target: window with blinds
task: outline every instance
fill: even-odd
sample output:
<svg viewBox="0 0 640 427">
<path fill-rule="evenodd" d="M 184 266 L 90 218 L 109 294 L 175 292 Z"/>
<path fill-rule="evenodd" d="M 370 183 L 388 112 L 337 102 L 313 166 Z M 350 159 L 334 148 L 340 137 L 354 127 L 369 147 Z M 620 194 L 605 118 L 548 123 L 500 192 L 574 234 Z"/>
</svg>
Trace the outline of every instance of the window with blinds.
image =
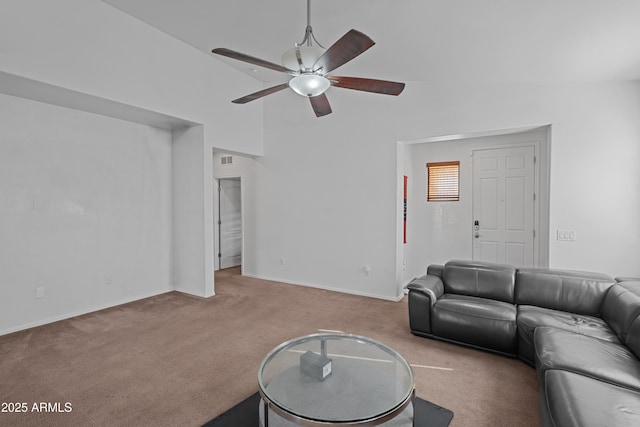
<svg viewBox="0 0 640 427">
<path fill-rule="evenodd" d="M 441 162 L 427 163 L 427 201 L 459 201 L 459 161 L 452 161 L 448 162 Z"/>
</svg>

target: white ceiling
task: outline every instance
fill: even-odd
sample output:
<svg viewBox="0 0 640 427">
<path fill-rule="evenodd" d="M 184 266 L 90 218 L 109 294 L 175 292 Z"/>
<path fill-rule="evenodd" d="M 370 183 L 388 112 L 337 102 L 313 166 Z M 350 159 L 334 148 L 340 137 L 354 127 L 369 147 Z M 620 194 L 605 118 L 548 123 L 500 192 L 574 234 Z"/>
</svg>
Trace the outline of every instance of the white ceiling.
<svg viewBox="0 0 640 427">
<path fill-rule="evenodd" d="M 376 42 L 375 46 L 338 70 L 335 74 L 403 81 L 587 81 L 640 80 L 640 0 L 311 0 L 311 21 L 317 41 L 328 47 L 351 28 L 364 32 Z M 285 78 L 277 73 L 240 62 L 221 58 L 210 53 L 212 48 L 225 47 L 280 64 L 280 55 L 303 38 L 306 24 L 306 0 L 102 0 L 129 14 L 262 81 L 276 81 Z"/>
</svg>

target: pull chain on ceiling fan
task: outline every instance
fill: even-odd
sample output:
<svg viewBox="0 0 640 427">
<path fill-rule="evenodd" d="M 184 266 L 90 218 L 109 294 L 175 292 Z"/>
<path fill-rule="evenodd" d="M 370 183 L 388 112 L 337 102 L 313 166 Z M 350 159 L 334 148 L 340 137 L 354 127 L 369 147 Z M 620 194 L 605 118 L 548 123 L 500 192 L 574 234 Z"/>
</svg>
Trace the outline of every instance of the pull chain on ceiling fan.
<svg viewBox="0 0 640 427">
<path fill-rule="evenodd" d="M 332 113 L 331 108 L 325 92 L 331 86 L 375 93 L 391 95 L 398 95 L 403 91 L 405 84 L 391 81 L 352 77 L 343 77 L 328 75 L 334 70 L 358 56 L 375 44 L 367 35 L 354 29 L 350 30 L 326 50 L 315 38 L 310 21 L 310 0 L 307 0 L 307 24 L 303 40 L 287 51 L 282 56 L 282 65 L 277 64 L 225 48 L 212 49 L 213 53 L 276 71 L 285 73 L 293 76 L 288 82 L 250 94 L 232 101 L 234 103 L 243 104 L 290 87 L 295 92 L 302 96 L 308 97 L 316 116 L 320 117 Z M 313 45 L 314 40 L 317 46 Z"/>
</svg>

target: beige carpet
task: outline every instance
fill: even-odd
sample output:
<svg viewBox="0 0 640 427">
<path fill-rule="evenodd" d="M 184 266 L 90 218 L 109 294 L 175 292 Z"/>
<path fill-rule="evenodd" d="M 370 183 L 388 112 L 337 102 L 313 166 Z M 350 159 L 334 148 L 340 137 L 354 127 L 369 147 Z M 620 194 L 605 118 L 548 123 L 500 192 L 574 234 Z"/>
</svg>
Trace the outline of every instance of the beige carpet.
<svg viewBox="0 0 640 427">
<path fill-rule="evenodd" d="M 272 348 L 289 339 L 327 329 L 368 336 L 397 349 L 413 366 L 416 385 L 416 395 L 452 410 L 455 414 L 451 426 L 539 426 L 537 402 L 538 385 L 535 370 L 520 361 L 454 345 L 414 336 L 409 331 L 406 298 L 398 303 L 242 277 L 237 268 L 216 273 L 216 297 L 204 299 L 173 292 L 105 310 L 0 337 L 0 399 L 4 409 L 11 409 L 9 402 L 27 403 L 27 413 L 0 413 L 0 426 L 199 426 L 257 391 L 257 370 L 262 359 Z M 34 412 L 34 404 L 49 403 L 49 408 L 68 412 Z"/>
</svg>

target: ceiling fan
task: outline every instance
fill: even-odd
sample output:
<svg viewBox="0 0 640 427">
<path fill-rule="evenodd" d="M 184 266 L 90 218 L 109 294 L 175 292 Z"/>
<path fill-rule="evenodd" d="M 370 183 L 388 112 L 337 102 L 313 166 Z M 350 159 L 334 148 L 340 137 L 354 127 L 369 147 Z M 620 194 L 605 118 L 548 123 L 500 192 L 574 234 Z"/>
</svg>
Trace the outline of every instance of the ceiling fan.
<svg viewBox="0 0 640 427">
<path fill-rule="evenodd" d="M 310 21 L 310 0 L 307 0 L 307 24 L 302 42 L 296 43 L 295 47 L 283 53 L 281 65 L 225 48 L 212 49 L 213 53 L 287 74 L 293 77 L 288 82 L 258 91 L 232 101 L 233 103 L 242 104 L 258 99 L 290 87 L 295 92 L 302 96 L 307 96 L 317 117 L 322 117 L 332 112 L 328 99 L 325 92 L 331 86 L 388 95 L 398 95 L 403 91 L 405 84 L 391 81 L 352 77 L 343 77 L 330 75 L 334 70 L 358 56 L 375 44 L 367 35 L 354 29 L 350 30 L 326 50 L 314 37 Z M 317 46 L 313 45 L 314 40 Z"/>
</svg>

